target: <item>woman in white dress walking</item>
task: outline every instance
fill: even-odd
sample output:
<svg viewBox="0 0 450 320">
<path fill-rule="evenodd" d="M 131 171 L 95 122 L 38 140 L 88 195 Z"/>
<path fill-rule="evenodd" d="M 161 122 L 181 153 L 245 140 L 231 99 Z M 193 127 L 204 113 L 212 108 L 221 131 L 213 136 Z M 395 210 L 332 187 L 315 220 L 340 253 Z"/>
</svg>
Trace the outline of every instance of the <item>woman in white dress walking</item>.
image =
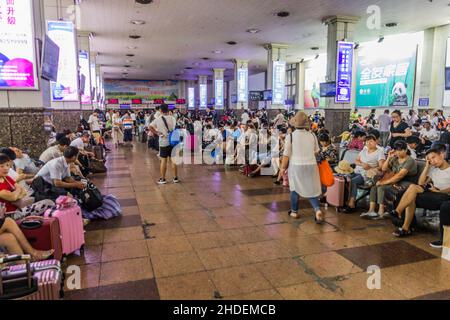
<svg viewBox="0 0 450 320">
<path fill-rule="evenodd" d="M 309 131 L 310 127 L 310 121 L 307 115 L 303 112 L 298 112 L 295 117 L 291 119 L 290 125 L 296 129 L 292 134 L 287 135 L 285 144 L 283 164 L 283 169 L 287 168 L 289 162 L 288 174 L 291 194 L 291 207 L 290 216 L 297 219 L 299 218 L 299 197 L 308 199 L 314 209 L 316 223 L 321 224 L 325 223 L 323 214 L 320 208 L 319 198 L 322 194 L 322 190 L 319 171 L 316 158 L 316 154 L 320 151 L 318 140 L 316 136 Z"/>
</svg>

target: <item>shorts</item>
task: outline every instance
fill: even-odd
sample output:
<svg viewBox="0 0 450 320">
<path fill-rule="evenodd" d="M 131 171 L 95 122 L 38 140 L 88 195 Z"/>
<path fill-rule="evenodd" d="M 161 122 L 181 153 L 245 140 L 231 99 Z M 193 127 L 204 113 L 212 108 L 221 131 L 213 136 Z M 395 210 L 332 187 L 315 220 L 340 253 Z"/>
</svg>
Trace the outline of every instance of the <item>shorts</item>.
<svg viewBox="0 0 450 320">
<path fill-rule="evenodd" d="M 172 156 L 173 147 L 171 146 L 168 146 L 164 147 L 160 147 L 160 158 L 164 159 L 171 158 Z"/>
<path fill-rule="evenodd" d="M 127 129 L 125 130 L 124 131 L 124 142 L 132 142 L 133 140 L 133 134 L 132 129 Z"/>
<path fill-rule="evenodd" d="M 416 206 L 421 209 L 424 209 L 434 211 L 439 211 L 441 207 L 445 202 L 450 201 L 450 195 L 445 194 L 441 193 L 429 192 L 429 191 L 418 195 L 416 199 Z"/>
</svg>

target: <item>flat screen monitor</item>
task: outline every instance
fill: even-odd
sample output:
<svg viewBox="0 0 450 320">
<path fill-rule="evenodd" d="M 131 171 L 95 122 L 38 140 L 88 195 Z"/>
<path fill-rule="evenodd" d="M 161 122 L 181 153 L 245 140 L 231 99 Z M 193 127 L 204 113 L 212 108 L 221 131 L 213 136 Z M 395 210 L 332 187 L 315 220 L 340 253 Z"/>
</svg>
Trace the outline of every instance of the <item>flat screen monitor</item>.
<svg viewBox="0 0 450 320">
<path fill-rule="evenodd" d="M 263 101 L 272 101 L 272 90 L 267 90 L 263 92 Z"/>
<path fill-rule="evenodd" d="M 450 90 L 450 67 L 447 67 L 446 69 L 445 84 L 445 88 L 446 90 Z"/>
<path fill-rule="evenodd" d="M 42 78 L 47 80 L 56 82 L 58 77 L 59 56 L 60 50 L 59 46 L 46 34 L 43 48 L 42 59 L 42 67 L 41 74 Z"/>
<path fill-rule="evenodd" d="M 321 83 L 320 86 L 320 96 L 323 97 L 335 97 L 336 95 L 336 82 L 329 82 L 325 83 Z"/>
<path fill-rule="evenodd" d="M 258 102 L 263 100 L 263 92 L 259 91 L 250 91 L 249 94 L 249 100 L 252 101 Z"/>
<path fill-rule="evenodd" d="M 131 105 L 127 104 L 122 104 L 121 106 L 120 104 L 120 109 L 123 110 L 129 110 L 131 109 Z"/>
</svg>

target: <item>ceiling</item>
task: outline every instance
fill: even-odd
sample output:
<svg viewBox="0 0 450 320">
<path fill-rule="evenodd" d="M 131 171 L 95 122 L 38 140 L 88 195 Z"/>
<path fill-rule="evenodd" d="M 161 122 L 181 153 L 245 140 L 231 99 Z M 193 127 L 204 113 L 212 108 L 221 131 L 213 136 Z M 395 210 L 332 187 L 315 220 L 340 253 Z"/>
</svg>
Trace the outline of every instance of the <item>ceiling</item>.
<svg viewBox="0 0 450 320">
<path fill-rule="evenodd" d="M 361 20 L 356 29 L 356 41 L 361 42 L 375 39 L 382 35 L 396 34 L 421 30 L 450 23 L 450 0 L 280 0 L 155 0 L 150 5 L 137 5 L 134 0 L 84 0 L 81 4 L 81 30 L 95 33 L 90 50 L 99 53 L 98 61 L 105 78 L 121 79 L 126 71 L 128 79 L 151 79 L 155 80 L 176 79 L 194 80 L 201 74 L 212 75 L 212 68 L 227 68 L 226 77 L 233 77 L 233 58 L 250 59 L 250 74 L 265 71 L 267 63 L 267 53 L 263 46 L 268 43 L 279 43 L 289 45 L 288 62 L 299 62 L 303 57 L 307 59 L 319 53 L 326 53 L 327 37 L 327 27 L 321 23 L 324 17 L 335 15 L 345 15 L 360 16 Z M 371 30 L 365 25 L 369 15 L 366 9 L 371 5 L 378 5 L 381 9 L 382 30 Z M 275 16 L 278 11 L 289 11 L 290 16 L 286 18 Z M 130 20 L 143 20 L 147 23 L 141 26 L 131 24 Z M 383 27 L 388 22 L 396 22 L 399 26 L 392 28 Z M 246 32 L 252 28 L 261 29 L 259 33 L 253 34 Z M 132 34 L 141 35 L 141 39 L 133 40 L 128 37 Z M 227 45 L 227 41 L 236 41 L 237 45 L 233 46 Z M 320 51 L 313 51 L 309 48 L 318 46 Z M 125 57 L 129 53 L 136 55 L 132 58 Z M 127 49 L 133 45 L 138 49 Z M 220 54 L 212 52 L 220 49 Z M 125 71 L 125 65 L 131 66 Z M 184 70 L 187 66 L 193 70 Z M 211 59 L 205 61 L 203 57 Z"/>
</svg>

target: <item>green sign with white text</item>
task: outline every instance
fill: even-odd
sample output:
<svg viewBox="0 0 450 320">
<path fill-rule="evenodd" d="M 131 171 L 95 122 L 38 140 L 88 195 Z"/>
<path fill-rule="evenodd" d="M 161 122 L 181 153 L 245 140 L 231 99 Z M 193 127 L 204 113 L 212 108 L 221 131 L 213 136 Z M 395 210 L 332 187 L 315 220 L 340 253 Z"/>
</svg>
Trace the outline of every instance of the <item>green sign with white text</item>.
<svg viewBox="0 0 450 320">
<path fill-rule="evenodd" d="M 359 55 L 356 82 L 356 107 L 392 107 L 394 108 L 409 107 L 413 106 L 417 52 L 416 46 L 408 50 L 402 50 L 401 54 L 395 53 L 391 55 L 381 55 L 375 50 L 361 50 Z M 395 52 L 395 48 L 391 49 Z"/>
</svg>

